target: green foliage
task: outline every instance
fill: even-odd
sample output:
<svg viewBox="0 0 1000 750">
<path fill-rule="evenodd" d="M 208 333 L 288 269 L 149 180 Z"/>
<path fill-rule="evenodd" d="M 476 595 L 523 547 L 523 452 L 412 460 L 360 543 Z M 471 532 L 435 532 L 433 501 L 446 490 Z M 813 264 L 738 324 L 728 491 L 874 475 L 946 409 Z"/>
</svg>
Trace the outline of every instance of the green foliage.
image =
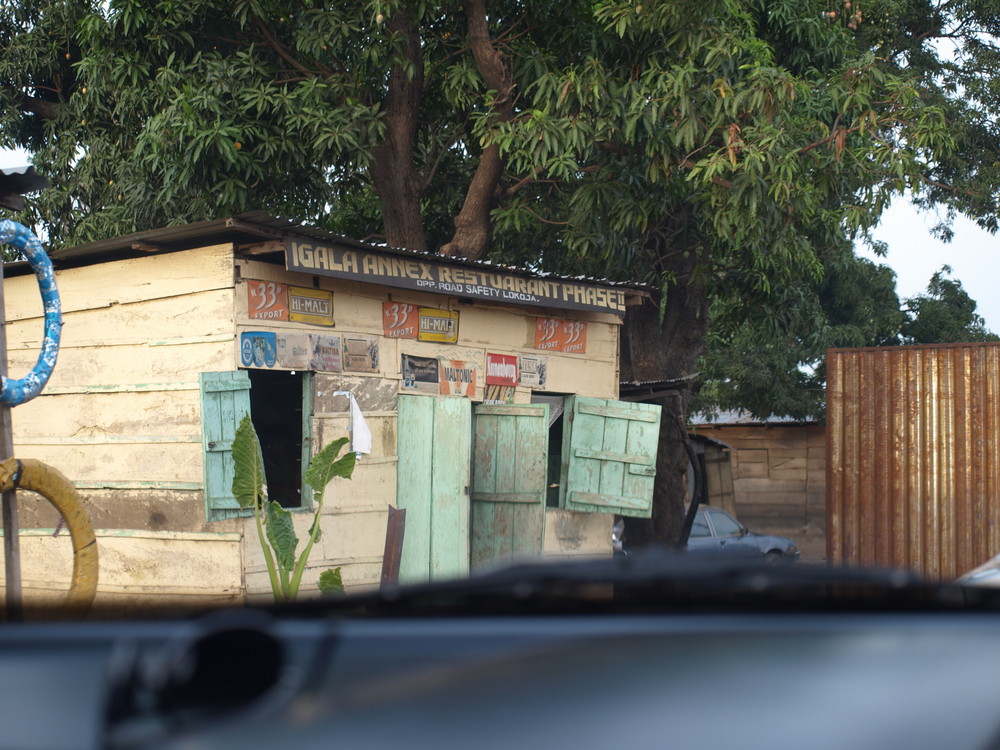
<svg viewBox="0 0 1000 750">
<path fill-rule="evenodd" d="M 249 415 L 245 415 L 238 426 L 233 443 L 234 472 L 233 492 L 242 508 L 253 508 L 259 541 L 261 545 L 275 602 L 290 601 L 297 597 L 305 567 L 312 548 L 321 535 L 321 516 L 325 491 L 328 484 L 334 477 L 351 478 L 357 460 L 354 453 L 339 454 L 349 441 L 344 437 L 328 445 L 314 457 L 306 471 L 306 479 L 314 491 L 314 516 L 307 542 L 301 554 L 296 554 L 299 540 L 294 530 L 292 513 L 277 503 L 268 499 L 260 444 Z M 320 578 L 320 589 L 325 593 L 343 589 L 339 568 L 322 572 Z"/>
<path fill-rule="evenodd" d="M 344 593 L 344 589 L 342 581 L 340 568 L 336 568 L 323 571 L 320 576 L 319 581 L 319 588 L 322 594 L 327 595 L 335 595 Z"/>
<path fill-rule="evenodd" d="M 996 341 L 1000 338 L 986 328 L 984 319 L 976 313 L 977 303 L 971 299 L 958 280 L 947 278 L 953 269 L 945 265 L 931 277 L 926 293 L 906 300 L 907 320 L 902 329 L 903 343 L 920 344 Z"/>
</svg>

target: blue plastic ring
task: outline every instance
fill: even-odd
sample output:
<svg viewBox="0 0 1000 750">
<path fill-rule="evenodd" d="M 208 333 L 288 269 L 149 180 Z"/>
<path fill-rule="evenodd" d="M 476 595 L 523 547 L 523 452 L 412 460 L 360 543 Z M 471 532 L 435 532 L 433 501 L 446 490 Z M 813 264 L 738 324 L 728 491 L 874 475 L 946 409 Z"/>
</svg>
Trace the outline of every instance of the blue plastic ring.
<svg viewBox="0 0 1000 750">
<path fill-rule="evenodd" d="M 28 375 L 21 379 L 2 378 L 2 388 L 0 392 L 0 403 L 9 406 L 17 406 L 30 400 L 40 393 L 50 377 L 56 362 L 60 340 L 62 323 L 60 300 L 56 284 L 53 266 L 41 244 L 31 231 L 22 225 L 9 220 L 1 220 L 0 225 L 0 244 L 11 244 L 18 248 L 25 256 L 32 268 L 38 281 L 44 308 L 44 338 L 37 362 Z"/>
</svg>

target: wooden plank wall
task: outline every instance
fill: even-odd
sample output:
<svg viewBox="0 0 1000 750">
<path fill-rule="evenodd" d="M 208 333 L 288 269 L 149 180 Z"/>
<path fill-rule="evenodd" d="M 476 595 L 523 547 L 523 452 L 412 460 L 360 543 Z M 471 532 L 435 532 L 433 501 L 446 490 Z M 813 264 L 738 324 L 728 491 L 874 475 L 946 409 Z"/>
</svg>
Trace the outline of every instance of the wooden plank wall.
<svg viewBox="0 0 1000 750">
<path fill-rule="evenodd" d="M 96 532 L 100 569 L 95 607 L 112 606 L 117 611 L 142 608 L 155 603 L 201 606 L 238 604 L 244 600 L 240 534 L 166 532 L 114 529 L 101 529 Z M 50 529 L 22 529 L 20 544 L 22 559 L 22 585 L 26 601 L 31 605 L 54 605 L 62 602 L 69 590 L 72 571 L 72 545 L 67 531 L 54 538 Z"/>
<path fill-rule="evenodd" d="M 131 537 L 129 557 L 103 557 L 101 573 L 102 587 L 125 585 L 125 571 L 159 572 L 159 591 L 230 592 L 235 584 L 229 566 L 215 562 L 201 566 L 197 584 L 192 584 L 192 571 L 171 563 L 170 541 L 187 550 L 207 543 L 205 560 L 213 560 L 220 549 L 228 549 L 238 567 L 240 550 L 231 533 L 239 530 L 238 523 L 207 524 L 203 505 L 198 372 L 233 368 L 234 345 L 232 246 L 218 245 L 184 253 L 159 255 L 74 268 L 56 273 L 64 319 L 61 348 L 53 375 L 42 395 L 12 411 L 15 454 L 39 459 L 61 470 L 79 488 L 100 537 L 120 539 L 115 530 L 143 530 L 147 535 Z M 10 376 L 22 377 L 36 361 L 43 331 L 41 302 L 33 275 L 5 279 Z M 21 529 L 51 529 L 59 518 L 46 501 L 31 493 L 20 492 Z M 46 545 L 44 532 L 27 544 L 24 566 L 30 572 L 32 550 Z M 57 555 L 57 539 L 45 556 Z M 194 533 L 179 543 L 176 534 Z M 26 597 L 30 597 L 31 582 L 26 580 Z M 151 541 L 160 533 L 163 544 Z"/>
<path fill-rule="evenodd" d="M 736 512 L 739 519 L 752 530 L 759 532 L 789 533 L 807 528 L 821 534 L 825 526 L 825 431 L 823 427 L 812 425 L 769 426 L 759 425 L 727 425 L 715 427 L 702 425 L 696 430 L 731 447 L 731 466 Z"/>
</svg>

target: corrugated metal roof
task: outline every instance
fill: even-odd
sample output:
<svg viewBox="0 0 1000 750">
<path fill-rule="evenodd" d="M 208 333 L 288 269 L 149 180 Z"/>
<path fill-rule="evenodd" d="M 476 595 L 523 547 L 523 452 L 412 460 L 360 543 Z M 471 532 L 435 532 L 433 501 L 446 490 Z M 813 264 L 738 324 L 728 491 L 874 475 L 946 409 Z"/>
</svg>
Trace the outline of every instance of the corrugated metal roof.
<svg viewBox="0 0 1000 750">
<path fill-rule="evenodd" d="M 228 243 L 243 244 L 265 240 L 281 240 L 288 236 L 295 236 L 397 255 L 425 258 L 429 257 L 455 265 L 500 270 L 540 278 L 548 278 L 564 281 L 577 281 L 629 290 L 637 294 L 648 295 L 649 289 L 638 283 L 580 276 L 576 277 L 551 274 L 530 269 L 495 263 L 488 260 L 473 260 L 443 256 L 433 252 L 394 248 L 365 243 L 296 221 L 277 217 L 265 211 L 253 211 L 222 219 L 175 225 L 92 242 L 52 253 L 52 260 L 56 267 L 97 263 L 121 256 L 147 254 L 151 251 L 174 252 L 214 243 Z M 13 273 L 27 272 L 26 264 L 7 264 Z"/>
<path fill-rule="evenodd" d="M 23 194 L 47 187 L 51 184 L 48 179 L 36 173 L 31 165 L 0 168 L 0 204 L 14 210 L 20 210 L 24 208 Z"/>
<path fill-rule="evenodd" d="M 693 426 L 742 426 L 759 425 L 763 426 L 784 425 L 813 425 L 819 423 L 815 420 L 805 420 L 786 416 L 772 415 L 765 418 L 758 418 L 743 410 L 721 410 L 717 412 L 701 412 L 690 415 L 689 424 Z"/>
</svg>

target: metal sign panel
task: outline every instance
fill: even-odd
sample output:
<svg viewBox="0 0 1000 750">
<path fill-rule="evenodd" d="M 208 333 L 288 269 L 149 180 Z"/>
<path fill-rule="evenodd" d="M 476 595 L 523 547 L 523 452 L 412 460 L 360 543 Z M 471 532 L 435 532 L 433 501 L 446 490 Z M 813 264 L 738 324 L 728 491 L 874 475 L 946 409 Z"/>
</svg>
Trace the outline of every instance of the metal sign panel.
<svg viewBox="0 0 1000 750">
<path fill-rule="evenodd" d="M 403 256 L 334 244 L 324 244 L 304 238 L 287 238 L 285 242 L 286 267 L 290 271 L 341 278 L 387 286 L 515 304 L 595 311 L 625 315 L 625 291 L 591 283 L 544 278 L 491 267 L 478 268 L 437 261 L 430 256 Z"/>
<path fill-rule="evenodd" d="M 536 318 L 536 327 L 534 349 L 572 353 L 586 353 L 587 323 L 579 321 L 572 321 L 553 318 Z"/>
<path fill-rule="evenodd" d="M 517 356 L 491 353 L 486 354 L 486 370 L 485 381 L 487 385 L 516 386 L 518 382 L 518 375 Z"/>
<path fill-rule="evenodd" d="M 383 302 L 383 331 L 386 338 L 416 339 L 418 332 L 418 309 L 416 305 L 396 302 Z"/>
<path fill-rule="evenodd" d="M 333 309 L 333 295 L 330 291 L 290 286 L 287 293 L 288 299 L 288 316 L 291 321 L 303 322 L 315 325 L 328 326 L 334 326 Z"/>
<path fill-rule="evenodd" d="M 439 343 L 458 343 L 458 330 L 459 316 L 458 312 L 426 308 L 420 308 L 419 313 L 418 340 L 431 341 Z"/>
</svg>

